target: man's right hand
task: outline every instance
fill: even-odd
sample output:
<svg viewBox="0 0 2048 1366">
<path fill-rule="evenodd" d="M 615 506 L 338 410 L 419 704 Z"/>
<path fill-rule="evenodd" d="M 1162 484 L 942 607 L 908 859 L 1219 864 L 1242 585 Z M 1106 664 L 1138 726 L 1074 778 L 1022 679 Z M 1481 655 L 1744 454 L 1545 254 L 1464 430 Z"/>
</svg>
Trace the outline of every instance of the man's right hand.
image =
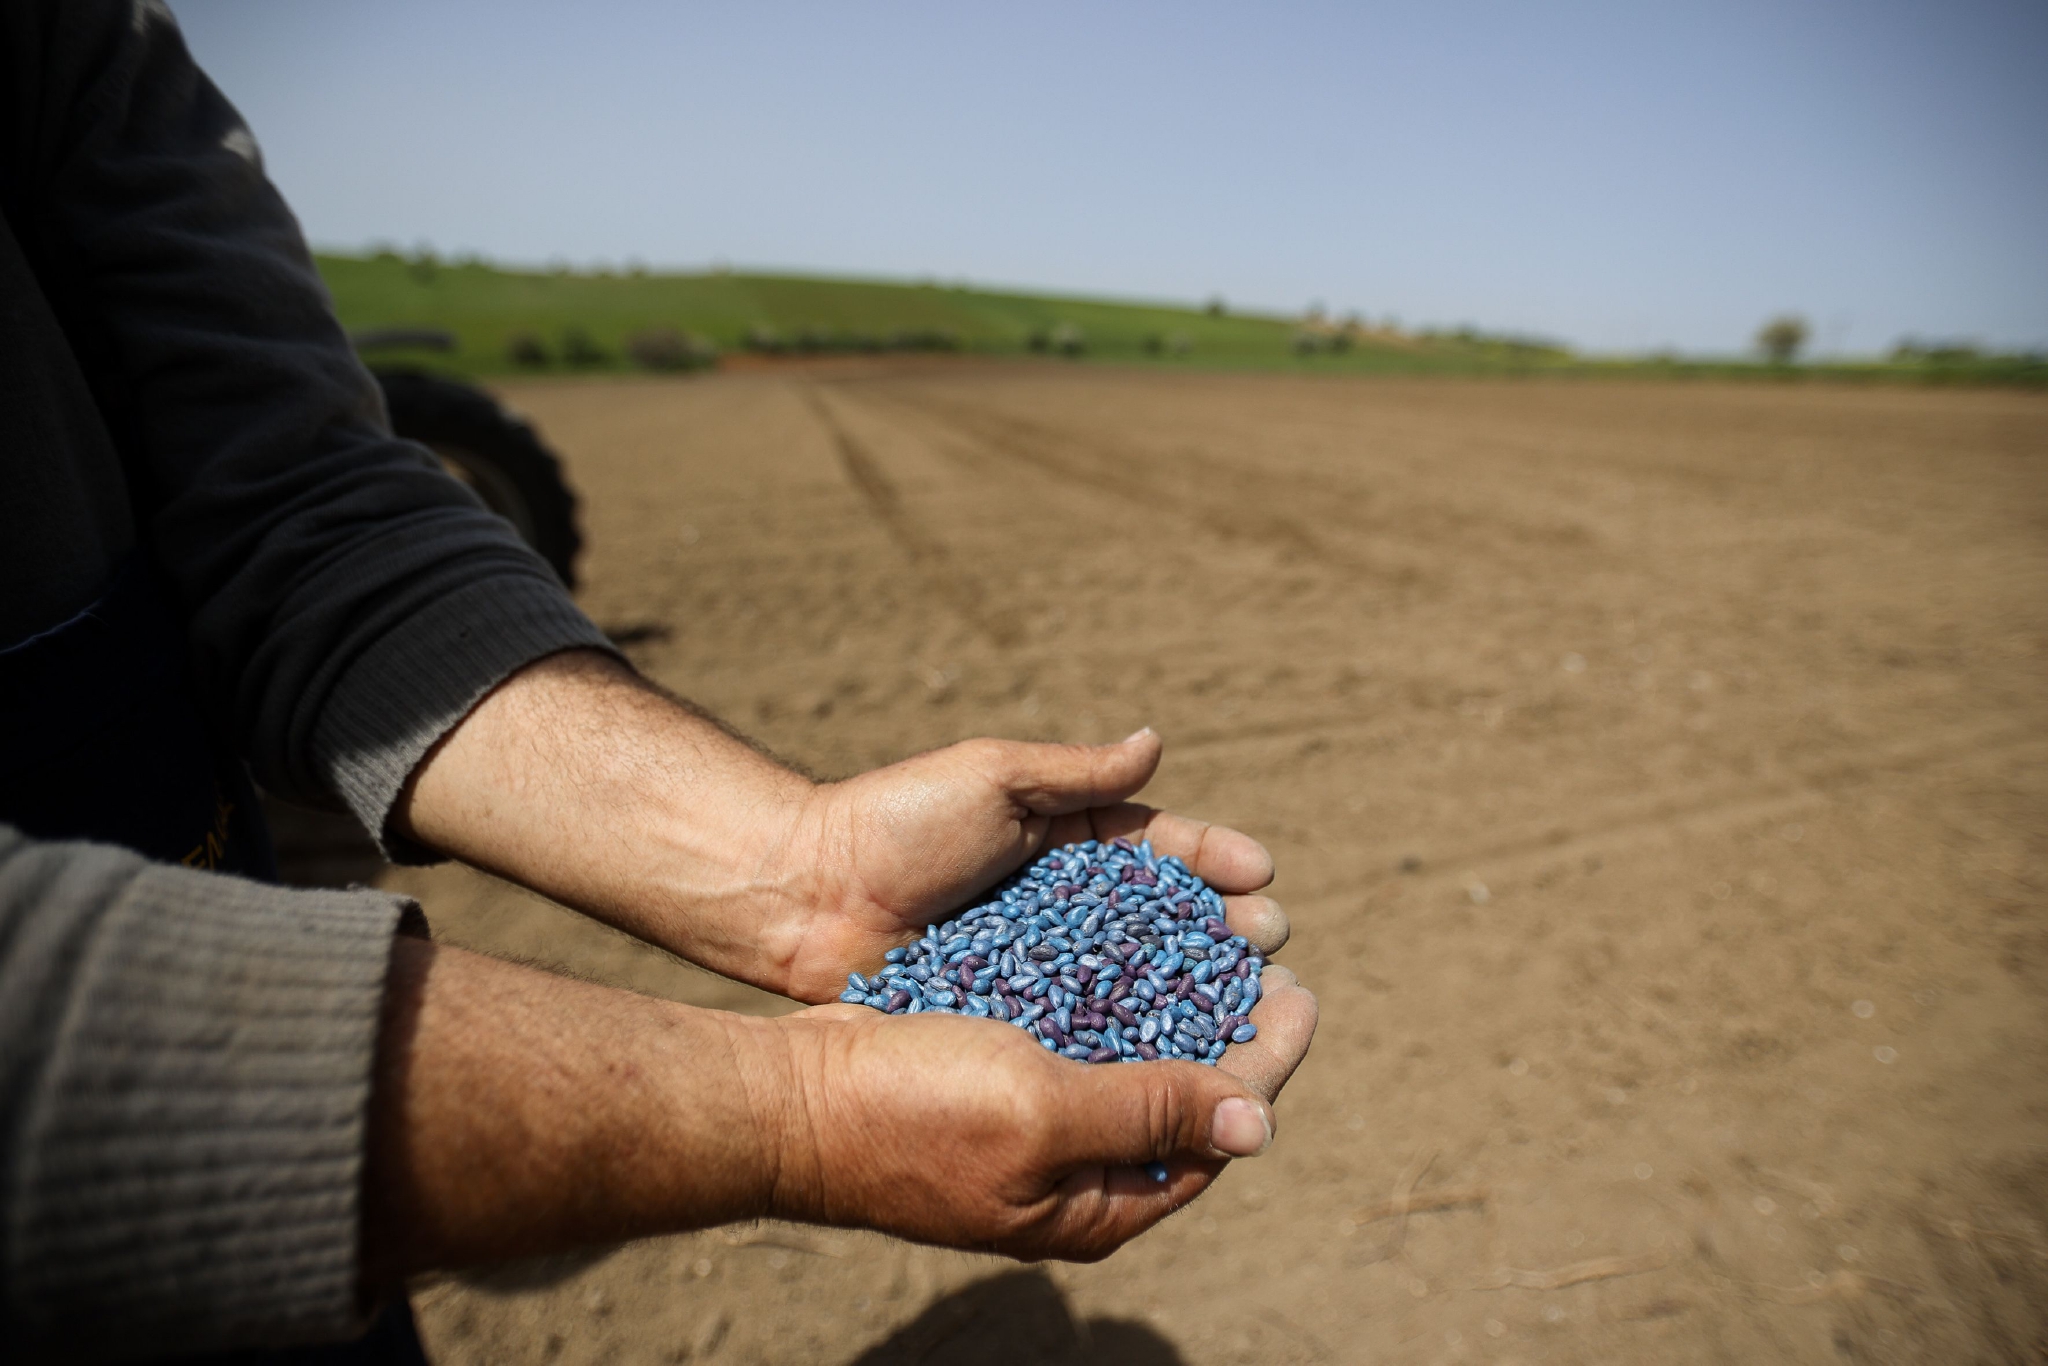
<svg viewBox="0 0 2048 1366">
<path fill-rule="evenodd" d="M 892 1017 L 858 1006 L 824 1006 L 784 1019 L 798 1105 L 779 1127 L 783 1157 L 774 1194 L 775 1213 L 794 1219 L 873 1228 L 920 1241 L 992 1251 L 1023 1259 L 1098 1260 L 1200 1194 L 1230 1159 L 1262 1153 L 1274 1136 L 1270 1099 L 1228 1071 L 1182 1062 L 1089 1066 L 1058 1057 L 1014 1027 L 947 1014 Z M 1284 1071 L 1259 1069 L 1275 1091 L 1306 1048 L 1314 1023 L 1314 1001 L 1283 969 L 1270 969 L 1272 989 L 1257 1011 L 1267 1058 L 1284 1061 Z M 1143 1168 L 1164 1163 L 1168 1180 L 1159 1183 Z"/>
<path fill-rule="evenodd" d="M 826 1007 L 768 1021 L 691 1008 L 401 939 L 373 1094 L 364 1237 L 366 1278 L 373 1287 L 414 1271 L 498 1260 L 766 1216 L 872 1228 L 917 1240 L 1033 1258 L 1098 1259 L 1201 1193 L 1230 1156 L 1260 1151 L 1272 1133 L 1269 1102 L 1308 1048 L 1316 1004 L 1284 968 L 1269 966 L 1253 1044 L 1234 1046 L 1217 1069 L 1167 1062 L 1091 1066 L 1055 1057 L 1012 1026 L 954 1017 L 900 1019 L 854 1007 Z M 1154 1183 L 1141 1167 L 1164 1160 L 1170 1179 Z"/>
</svg>

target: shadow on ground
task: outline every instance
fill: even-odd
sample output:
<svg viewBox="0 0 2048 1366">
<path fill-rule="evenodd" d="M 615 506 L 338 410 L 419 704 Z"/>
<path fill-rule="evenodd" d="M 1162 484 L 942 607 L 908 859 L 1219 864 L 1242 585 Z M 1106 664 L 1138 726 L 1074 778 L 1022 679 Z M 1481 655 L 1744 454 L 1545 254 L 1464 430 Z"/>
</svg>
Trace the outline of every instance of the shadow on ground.
<svg viewBox="0 0 2048 1366">
<path fill-rule="evenodd" d="M 453 1273 L 451 1277 L 472 1289 L 491 1295 L 513 1295 L 554 1287 L 602 1263 L 620 1250 L 618 1245 L 536 1257 Z"/>
<path fill-rule="evenodd" d="M 1081 1366 L 1183 1366 L 1184 1360 L 1172 1344 L 1143 1324 L 1112 1318 L 1076 1319 L 1060 1291 L 1042 1270 L 1018 1270 L 980 1281 L 937 1301 L 915 1320 L 861 1356 L 854 1366 L 903 1366 L 907 1363 L 978 1359 L 1003 1361 L 1009 1366 L 1040 1363 Z"/>
</svg>

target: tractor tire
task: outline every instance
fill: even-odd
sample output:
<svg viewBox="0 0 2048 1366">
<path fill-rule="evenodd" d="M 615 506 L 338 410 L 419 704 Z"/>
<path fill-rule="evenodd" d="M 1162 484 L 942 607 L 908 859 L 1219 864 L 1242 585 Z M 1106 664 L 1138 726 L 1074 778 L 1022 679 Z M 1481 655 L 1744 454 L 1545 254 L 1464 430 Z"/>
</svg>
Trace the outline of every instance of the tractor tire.
<svg viewBox="0 0 2048 1366">
<path fill-rule="evenodd" d="M 568 589 L 576 587 L 576 561 L 583 545 L 577 517 L 578 500 L 564 479 L 558 459 L 540 440 L 532 427 L 473 386 L 415 370 L 372 368 L 383 393 L 394 433 L 427 446 L 490 510 L 507 520 L 524 540 L 546 560 Z"/>
</svg>

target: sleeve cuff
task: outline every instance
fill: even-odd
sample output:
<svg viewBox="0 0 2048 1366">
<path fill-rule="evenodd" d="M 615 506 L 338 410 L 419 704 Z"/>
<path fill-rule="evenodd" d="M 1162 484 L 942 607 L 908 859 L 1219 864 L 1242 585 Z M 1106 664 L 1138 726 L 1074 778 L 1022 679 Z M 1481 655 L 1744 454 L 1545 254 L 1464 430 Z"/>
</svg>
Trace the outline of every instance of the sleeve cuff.
<svg viewBox="0 0 2048 1366">
<path fill-rule="evenodd" d="M 363 1158 L 374 1057 L 393 938 L 412 903 L 383 893 L 293 891 L 162 865 L 147 865 L 133 878 L 92 935 L 56 1046 L 31 1100 L 14 1178 L 11 1280 L 17 1305 L 35 1306 L 28 1336 L 68 1358 L 339 1339 L 363 1329 L 357 1270 Z"/>
<path fill-rule="evenodd" d="M 428 864 L 441 856 L 389 830 L 389 814 L 407 780 L 430 748 L 500 682 L 530 662 L 567 649 L 593 648 L 616 654 L 613 644 L 552 581 L 506 576 L 469 584 L 423 608 L 378 640 L 341 676 L 312 737 L 316 760 L 329 775 L 333 790 L 376 838 L 388 858 L 397 863 Z"/>
</svg>

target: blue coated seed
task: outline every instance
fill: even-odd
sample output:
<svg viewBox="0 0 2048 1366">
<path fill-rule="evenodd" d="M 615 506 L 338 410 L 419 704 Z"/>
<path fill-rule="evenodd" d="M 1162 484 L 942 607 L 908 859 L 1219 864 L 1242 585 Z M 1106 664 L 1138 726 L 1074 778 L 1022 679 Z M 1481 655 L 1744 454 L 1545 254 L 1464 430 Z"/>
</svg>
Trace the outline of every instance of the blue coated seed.
<svg viewBox="0 0 2048 1366">
<path fill-rule="evenodd" d="M 1258 1030 L 1256 1025 L 1246 1023 L 1233 1031 L 1229 1037 L 1232 1043 L 1242 1044 L 1250 1042 L 1257 1036 Z"/>
<path fill-rule="evenodd" d="M 840 993 L 838 999 L 842 1002 L 852 1004 L 863 1004 L 865 999 L 865 993 L 854 989 L 850 988 Z"/>
</svg>

